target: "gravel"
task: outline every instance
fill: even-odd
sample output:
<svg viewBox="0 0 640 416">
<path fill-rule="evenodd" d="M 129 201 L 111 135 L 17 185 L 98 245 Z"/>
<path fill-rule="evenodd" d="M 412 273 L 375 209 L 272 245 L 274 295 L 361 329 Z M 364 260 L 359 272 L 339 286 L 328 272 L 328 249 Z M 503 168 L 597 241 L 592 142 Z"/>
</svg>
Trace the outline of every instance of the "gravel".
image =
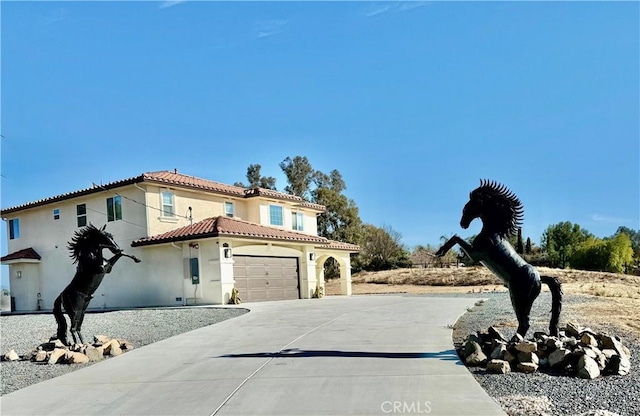
<svg viewBox="0 0 640 416">
<path fill-rule="evenodd" d="M 622 333 L 618 329 L 601 326 L 594 322 L 583 322 L 563 312 L 560 323 L 561 327 L 569 320 L 597 331 L 619 336 L 631 352 L 631 372 L 625 376 L 606 376 L 591 380 L 586 380 L 575 377 L 552 375 L 539 372 L 528 374 L 514 372 L 506 374 L 490 374 L 485 369 L 469 368 L 469 370 L 489 395 L 498 401 L 507 414 L 520 416 L 565 415 L 638 415 L 640 407 L 640 342 L 635 337 Z M 467 313 L 462 316 L 454 326 L 453 336 L 454 344 L 459 345 L 470 334 L 479 331 L 486 331 L 489 326 L 495 325 L 509 338 L 515 333 L 517 322 L 507 293 L 481 294 L 488 300 L 478 304 Z M 532 326 L 528 333 L 529 338 L 536 331 L 548 332 L 551 306 L 550 297 L 545 291 L 536 301 L 532 313 Z M 563 304 L 586 303 L 593 302 L 595 298 L 575 295 L 564 295 Z"/>
<path fill-rule="evenodd" d="M 217 323 L 246 313 L 248 310 L 240 308 L 190 307 L 183 308 L 141 309 L 86 313 L 82 327 L 82 331 L 85 341 L 91 341 L 94 335 L 105 335 L 112 338 L 125 339 L 132 343 L 136 348 L 199 328 Z M 21 356 L 29 353 L 56 333 L 57 325 L 53 314 L 28 314 L 24 315 L 4 315 L 0 317 L 1 332 L 0 351 L 2 355 L 13 349 Z M 31 385 L 93 364 L 55 365 L 39 364 L 27 361 L 3 361 L 0 368 L 1 386 L 1 396 Z"/>
</svg>

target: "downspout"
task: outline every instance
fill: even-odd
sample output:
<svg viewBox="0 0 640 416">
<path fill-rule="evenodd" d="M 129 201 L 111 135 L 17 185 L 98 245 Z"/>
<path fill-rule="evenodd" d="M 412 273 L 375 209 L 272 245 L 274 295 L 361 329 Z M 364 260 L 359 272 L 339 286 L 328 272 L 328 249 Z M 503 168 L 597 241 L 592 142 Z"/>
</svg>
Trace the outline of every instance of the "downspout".
<svg viewBox="0 0 640 416">
<path fill-rule="evenodd" d="M 184 282 L 184 278 L 183 276 L 181 281 L 182 295 L 182 306 L 186 306 L 185 288 L 183 287 L 185 286 Z M 177 246 L 175 243 L 176 242 L 171 242 L 170 245 L 175 248 L 182 251 L 182 247 Z"/>
</svg>

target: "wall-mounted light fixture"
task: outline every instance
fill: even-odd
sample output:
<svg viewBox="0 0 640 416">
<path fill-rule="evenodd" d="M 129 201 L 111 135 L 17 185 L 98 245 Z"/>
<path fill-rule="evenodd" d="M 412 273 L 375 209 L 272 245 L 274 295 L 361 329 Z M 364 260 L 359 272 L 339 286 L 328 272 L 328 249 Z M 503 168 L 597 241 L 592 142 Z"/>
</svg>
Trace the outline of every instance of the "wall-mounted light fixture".
<svg viewBox="0 0 640 416">
<path fill-rule="evenodd" d="M 232 256 L 231 248 L 224 248 L 224 257 L 227 258 L 231 258 Z"/>
<path fill-rule="evenodd" d="M 199 244 L 197 243 L 189 243 L 189 247 L 192 248 L 197 249 L 199 248 Z"/>
<path fill-rule="evenodd" d="M 313 252 L 309 254 L 309 260 L 311 261 L 315 261 L 315 259 L 316 257 L 314 252 Z"/>
<path fill-rule="evenodd" d="M 18 279 L 22 278 L 22 272 L 23 271 L 19 270 L 17 271 L 16 272 L 16 276 Z"/>
</svg>

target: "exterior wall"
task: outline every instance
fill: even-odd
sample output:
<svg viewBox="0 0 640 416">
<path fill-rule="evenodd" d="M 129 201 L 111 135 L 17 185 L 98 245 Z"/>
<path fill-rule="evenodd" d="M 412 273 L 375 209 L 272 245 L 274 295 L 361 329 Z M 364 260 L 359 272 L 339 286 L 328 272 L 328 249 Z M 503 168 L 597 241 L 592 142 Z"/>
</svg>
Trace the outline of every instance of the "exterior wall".
<svg viewBox="0 0 640 416">
<path fill-rule="evenodd" d="M 190 224 L 188 217 L 189 213 L 188 208 L 192 208 L 191 214 L 195 223 L 208 218 L 224 215 L 224 202 L 232 202 L 234 206 L 234 218 L 246 219 L 247 213 L 247 207 L 244 200 L 227 196 L 187 190 L 171 187 L 163 187 L 144 184 L 140 187 L 146 188 L 145 201 L 149 207 L 148 212 L 149 235 L 155 235 L 164 233 L 176 228 L 186 226 Z M 174 206 L 175 218 L 169 218 L 162 215 L 161 191 L 169 191 L 174 193 Z"/>
<path fill-rule="evenodd" d="M 350 253 L 348 252 L 323 250 L 324 249 L 316 249 L 316 254 L 317 258 L 316 265 L 316 273 L 318 277 L 318 284 L 325 290 L 324 271 L 324 263 L 328 258 L 333 257 L 338 262 L 340 269 L 341 290 L 341 294 L 349 296 L 352 295 L 351 268 L 350 263 Z"/>
<path fill-rule="evenodd" d="M 107 222 L 106 211 L 106 200 L 115 194 L 107 191 L 71 199 L 58 203 L 27 209 L 21 212 L 7 215 L 6 219 L 19 218 L 20 238 L 8 241 L 8 253 L 31 247 L 43 257 L 37 267 L 40 281 L 38 286 L 41 296 L 43 309 L 52 309 L 54 300 L 70 281 L 75 273 L 76 266 L 72 263 L 67 246 L 75 231 L 78 230 L 76 208 L 77 204 L 87 204 L 87 222 L 99 226 L 107 224 L 106 230 L 113 234 L 117 243 L 130 254 L 139 255 L 138 250 L 130 247 L 131 241 L 139 238 L 146 233 L 146 216 L 144 207 L 127 199 L 143 200 L 143 193 L 131 186 L 117 190 L 123 196 L 122 203 L 123 220 Z M 53 209 L 60 209 L 60 219 L 54 220 Z M 114 272 L 118 272 L 118 265 L 116 265 Z M 16 303 L 20 302 L 16 295 Z M 15 291 L 12 285 L 11 292 Z"/>
<path fill-rule="evenodd" d="M 259 217 L 254 221 L 266 226 L 289 231 L 293 230 L 292 225 L 292 212 L 300 212 L 304 214 L 303 231 L 299 231 L 302 233 L 317 236 L 317 222 L 316 211 L 307 210 L 294 207 L 282 201 L 270 200 L 260 200 L 258 203 L 258 209 Z M 274 226 L 270 224 L 270 205 L 282 206 L 283 210 L 283 226 Z"/>
<path fill-rule="evenodd" d="M 41 291 L 39 271 L 39 263 L 19 263 L 9 265 L 10 275 L 11 296 L 15 298 L 15 305 L 16 311 L 30 311 L 38 309 L 38 295 Z M 21 278 L 17 277 L 18 272 L 21 272 Z"/>
</svg>

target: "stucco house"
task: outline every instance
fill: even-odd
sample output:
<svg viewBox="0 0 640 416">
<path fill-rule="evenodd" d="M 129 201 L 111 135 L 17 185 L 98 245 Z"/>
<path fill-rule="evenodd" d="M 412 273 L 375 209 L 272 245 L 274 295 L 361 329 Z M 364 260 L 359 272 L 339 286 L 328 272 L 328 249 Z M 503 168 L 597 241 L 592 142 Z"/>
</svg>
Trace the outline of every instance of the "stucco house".
<svg viewBox="0 0 640 416">
<path fill-rule="evenodd" d="M 262 188 L 248 189 L 199 178 L 172 171 L 159 171 L 59 195 L 1 210 L 1 214 L 7 225 L 8 254 L 2 257 L 2 264 L 9 266 L 11 295 L 15 298 L 15 311 L 52 310 L 54 300 L 76 273 L 66 246 L 75 231 L 90 223 L 100 227 L 105 223 L 121 248 L 141 259 L 137 265 L 125 258 L 120 260 L 95 293 L 89 308 L 105 308 L 228 303 L 233 287 L 237 288 L 243 302 L 271 300 L 311 298 L 318 287 L 324 288 L 323 265 L 328 258 L 334 258 L 340 266 L 341 290 L 344 295 L 351 295 L 350 254 L 358 252 L 358 246 L 317 236 L 317 216 L 326 210 L 324 206 L 308 202 L 296 196 Z"/>
</svg>

